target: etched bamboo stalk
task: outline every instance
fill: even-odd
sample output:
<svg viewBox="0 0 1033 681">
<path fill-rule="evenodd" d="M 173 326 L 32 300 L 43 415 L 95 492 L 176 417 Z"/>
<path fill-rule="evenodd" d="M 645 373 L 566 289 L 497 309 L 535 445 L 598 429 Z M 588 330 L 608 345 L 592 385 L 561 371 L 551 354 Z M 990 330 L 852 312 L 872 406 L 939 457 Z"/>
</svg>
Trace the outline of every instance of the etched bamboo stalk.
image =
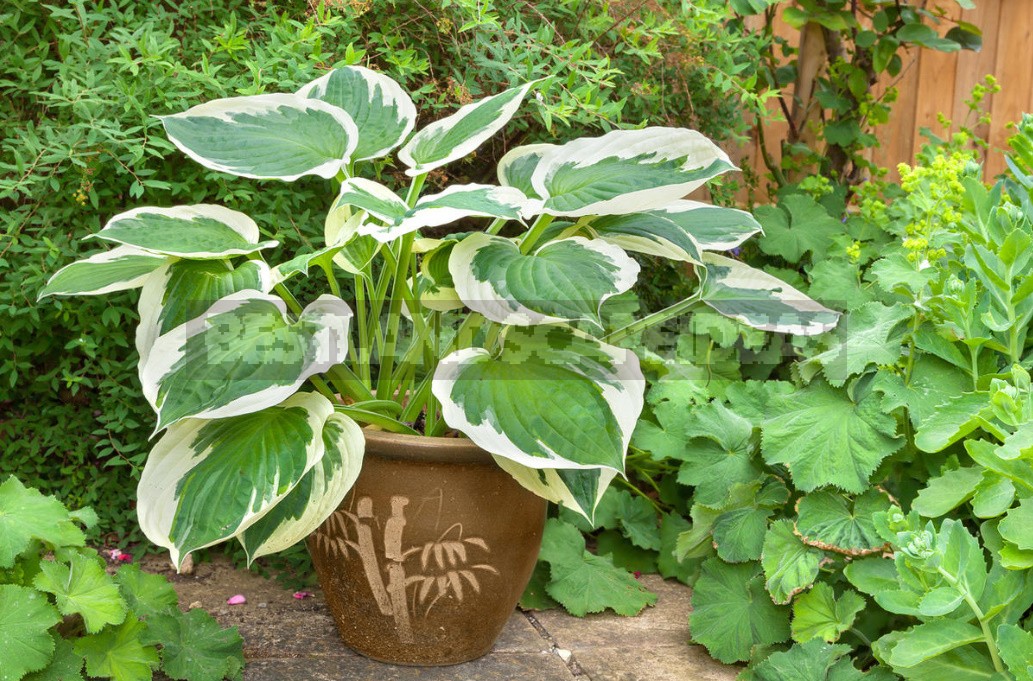
<svg viewBox="0 0 1033 681">
<path fill-rule="evenodd" d="M 372 500 L 368 497 L 363 497 L 358 500 L 356 528 L 357 538 L 357 550 L 368 582 L 374 597 L 382 614 L 390 617 L 393 613 L 392 600 L 385 588 L 380 571 L 380 567 L 376 554 L 371 528 L 364 521 L 373 518 Z"/>
<path fill-rule="evenodd" d="M 411 643 L 415 641 L 410 620 L 406 592 L 406 577 L 402 544 L 402 537 L 406 521 L 403 511 L 410 500 L 401 496 L 393 496 L 390 501 L 391 505 L 391 517 L 385 522 L 384 537 L 384 549 L 385 557 L 388 561 L 388 580 L 387 589 L 390 599 L 399 640 L 404 643 Z"/>
</svg>

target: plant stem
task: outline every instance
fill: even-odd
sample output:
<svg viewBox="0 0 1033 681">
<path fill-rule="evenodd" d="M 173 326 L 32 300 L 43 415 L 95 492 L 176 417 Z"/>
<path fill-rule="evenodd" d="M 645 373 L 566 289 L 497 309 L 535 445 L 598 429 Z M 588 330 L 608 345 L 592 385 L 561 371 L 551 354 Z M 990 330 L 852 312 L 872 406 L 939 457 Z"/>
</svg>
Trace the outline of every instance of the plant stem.
<svg viewBox="0 0 1033 681">
<path fill-rule="evenodd" d="M 989 627 L 987 619 L 978 604 L 972 596 L 966 585 L 962 585 L 960 581 L 942 567 L 937 567 L 937 570 L 949 584 L 960 592 L 979 622 L 986 643 L 988 647 L 995 670 L 1003 673 L 1005 669 L 1000 658 L 996 642 Z"/>
<path fill-rule="evenodd" d="M 302 314 L 303 308 L 291 292 L 282 284 L 276 284 L 274 287 L 274 291 L 283 299 L 289 309 L 295 314 Z"/>
<path fill-rule="evenodd" d="M 626 479 L 619 477 L 613 479 L 624 487 L 638 495 L 649 502 L 654 508 L 658 514 L 662 514 L 666 511 L 653 499 L 636 486 Z"/>
<path fill-rule="evenodd" d="M 608 334 L 601 339 L 605 342 L 615 344 L 626 338 L 658 324 L 686 313 L 698 307 L 703 305 L 702 301 L 695 295 L 670 306 L 653 313 L 622 328 Z"/>
<path fill-rule="evenodd" d="M 337 404 L 338 400 L 329 386 L 319 375 L 313 375 L 308 379 L 320 394 L 321 394 L 333 404 Z"/>
<path fill-rule="evenodd" d="M 485 231 L 490 235 L 497 235 L 501 231 L 502 227 L 506 224 L 507 220 L 504 218 L 497 218 L 491 223 Z"/>
<path fill-rule="evenodd" d="M 542 213 L 537 219 L 523 238 L 520 244 L 520 252 L 525 255 L 529 253 L 540 238 L 546 229 L 554 219 L 553 216 Z"/>
<path fill-rule="evenodd" d="M 343 405 L 339 405 L 335 407 L 335 411 L 346 415 L 361 423 L 365 423 L 378 426 L 390 432 L 400 433 L 412 435 L 421 435 L 410 427 L 390 417 L 374 412 Z"/>
<path fill-rule="evenodd" d="M 367 314 L 367 305 L 365 292 L 366 282 L 364 277 L 356 276 L 354 285 L 357 313 L 358 341 L 358 356 L 357 367 L 360 378 L 367 387 L 371 387 L 371 377 L 370 362 L 371 354 Z"/>
</svg>

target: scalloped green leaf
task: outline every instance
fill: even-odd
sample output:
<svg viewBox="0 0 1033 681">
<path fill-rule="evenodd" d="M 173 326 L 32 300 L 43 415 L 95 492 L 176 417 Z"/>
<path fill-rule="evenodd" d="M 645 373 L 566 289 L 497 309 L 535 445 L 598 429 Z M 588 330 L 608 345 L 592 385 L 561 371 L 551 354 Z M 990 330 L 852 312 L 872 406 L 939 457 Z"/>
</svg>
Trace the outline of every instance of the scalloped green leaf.
<svg viewBox="0 0 1033 681">
<path fill-rule="evenodd" d="M 40 670 L 51 661 L 55 649 L 55 642 L 48 630 L 61 620 L 61 616 L 42 594 L 33 589 L 13 584 L 1 584 L 0 589 L 0 649 L 3 653 L 0 657 L 0 681 L 19 681 L 26 673 Z"/>
<path fill-rule="evenodd" d="M 76 553 L 71 555 L 67 564 L 56 561 L 43 561 L 40 565 L 40 572 L 32 583 L 40 590 L 54 595 L 58 610 L 64 615 L 80 614 L 88 633 L 96 633 L 106 626 L 121 624 L 127 613 L 127 605 L 112 577 L 106 573 L 101 559 L 87 554 Z"/>
</svg>

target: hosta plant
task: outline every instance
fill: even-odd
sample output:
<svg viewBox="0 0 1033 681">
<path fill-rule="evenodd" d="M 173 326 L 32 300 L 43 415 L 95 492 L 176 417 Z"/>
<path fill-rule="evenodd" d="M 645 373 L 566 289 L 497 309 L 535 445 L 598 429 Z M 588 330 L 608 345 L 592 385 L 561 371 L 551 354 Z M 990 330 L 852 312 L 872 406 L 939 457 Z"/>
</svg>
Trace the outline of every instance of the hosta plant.
<svg viewBox="0 0 1033 681">
<path fill-rule="evenodd" d="M 643 403 L 644 381 L 635 355 L 617 343 L 640 331 L 703 305 L 758 328 L 808 334 L 830 329 L 838 316 L 784 283 L 722 254 L 760 230 L 749 214 L 685 200 L 685 195 L 734 166 L 720 149 L 695 130 L 655 127 L 611 132 L 600 137 L 514 148 L 498 163 L 498 185 L 458 184 L 423 192 L 432 173 L 473 153 L 506 124 L 536 83 L 527 83 L 465 105 L 449 116 L 416 127 L 417 112 L 407 92 L 385 75 L 357 66 L 332 71 L 295 92 L 221 99 L 161 118 L 170 140 L 189 157 L 217 172 L 284 183 L 312 175 L 332 181 L 322 246 L 268 263 L 278 244 L 237 207 L 202 205 L 136 208 L 112 217 L 95 237 L 113 247 L 57 271 L 41 295 L 87 295 L 139 288 L 140 324 L 136 338 L 142 392 L 156 413 L 156 440 L 137 490 L 139 521 L 149 539 L 169 549 L 177 566 L 190 552 L 236 537 L 252 559 L 288 547 L 308 535 L 340 502 L 360 470 L 364 446 L 362 425 L 433 436 L 459 431 L 487 451 L 526 488 L 590 517 L 610 480 L 624 473 L 625 452 Z M 691 264 L 699 285 L 692 297 L 618 329 L 607 327 L 605 301 L 632 288 L 640 268 L 630 251 Z M 389 185 L 398 177 L 409 179 L 404 190 Z"/>
<path fill-rule="evenodd" d="M 187 681 L 219 681 L 226 677 L 240 679 L 243 667 L 242 640 L 235 628 L 225 630 L 203 609 L 179 610 L 177 593 L 162 576 L 143 572 L 137 565 L 125 564 L 112 573 L 96 550 L 86 547 L 83 529 L 96 522 L 97 516 L 89 507 L 71 512 L 56 499 L 24 485 L 12 476 L 0 485 L 0 680 L 15 681 L 81 680 L 86 676 L 121 681 L 147 681 L 158 668 L 169 678 Z"/>
</svg>

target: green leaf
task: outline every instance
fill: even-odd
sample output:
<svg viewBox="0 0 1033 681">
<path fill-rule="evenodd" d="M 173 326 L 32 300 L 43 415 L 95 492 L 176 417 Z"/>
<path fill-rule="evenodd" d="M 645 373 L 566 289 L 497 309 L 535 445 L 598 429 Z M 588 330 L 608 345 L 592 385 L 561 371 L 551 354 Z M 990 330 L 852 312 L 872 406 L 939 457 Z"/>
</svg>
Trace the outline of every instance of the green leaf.
<svg viewBox="0 0 1033 681">
<path fill-rule="evenodd" d="M 811 297 L 831 307 L 850 310 L 854 310 L 872 301 L 874 294 L 870 287 L 859 282 L 858 277 L 859 265 L 844 258 L 831 258 L 818 261 L 807 272 L 810 284 L 807 290 Z"/>
<path fill-rule="evenodd" d="M 136 564 L 127 564 L 119 567 L 114 577 L 120 588 L 120 592 L 130 611 L 139 616 L 149 619 L 158 615 L 170 613 L 178 605 L 178 595 L 172 586 L 163 576 L 144 572 Z"/>
<path fill-rule="evenodd" d="M 1014 624 L 1003 624 L 997 627 L 996 638 L 1000 656 L 1014 677 L 1016 681 L 1033 681 L 1033 634 Z"/>
<path fill-rule="evenodd" d="M 861 373 L 870 365 L 893 365 L 903 353 L 902 345 L 906 329 L 904 322 L 910 319 L 913 313 L 902 306 L 886 306 L 874 301 L 850 312 L 841 325 L 841 340 L 828 350 L 812 357 L 801 365 L 801 371 L 808 380 L 816 370 L 816 366 L 820 366 L 830 384 L 840 388 L 849 377 Z"/>
<path fill-rule="evenodd" d="M 614 530 L 603 530 L 596 537 L 595 553 L 600 556 L 608 557 L 616 567 L 624 569 L 630 572 L 657 573 L 657 555 L 656 551 L 640 548 L 634 544 L 618 531 Z"/>
<path fill-rule="evenodd" d="M 878 370 L 872 385 L 872 389 L 883 394 L 883 411 L 890 412 L 901 407 L 906 408 L 911 422 L 915 429 L 919 429 L 929 417 L 935 414 L 938 407 L 950 398 L 971 388 L 971 380 L 968 375 L 937 357 L 921 353 L 913 363 L 909 382 L 905 383 L 904 375 L 885 370 Z"/>
<path fill-rule="evenodd" d="M 989 396 L 985 391 L 955 395 L 942 404 L 922 424 L 915 436 L 915 446 L 926 452 L 938 452 L 970 433 L 980 426 L 980 418 L 983 413 L 989 414 Z"/>
<path fill-rule="evenodd" d="M 101 230 L 90 236 L 158 255 L 194 259 L 219 259 L 231 256 L 246 255 L 277 246 L 278 241 L 260 241 L 260 233 L 257 225 L 248 215 L 217 205 L 200 204 L 167 208 L 141 207 L 117 215 L 109 220 Z"/>
<path fill-rule="evenodd" d="M 688 560 L 679 560 L 676 554 L 677 540 L 681 534 L 691 529 L 691 523 L 679 513 L 669 513 L 662 516 L 660 533 L 661 543 L 657 565 L 660 574 L 666 579 L 674 578 L 686 584 L 691 584 L 698 569 L 698 564 Z"/>
<path fill-rule="evenodd" d="M 140 375 L 144 393 L 158 415 L 157 431 L 188 418 L 222 418 L 255 412 L 277 404 L 295 393 L 307 378 L 342 361 L 346 353 L 351 310 L 342 299 L 324 294 L 308 305 L 295 322 L 288 317 L 285 303 L 280 298 L 250 290 L 244 290 L 221 299 L 207 311 L 200 323 L 187 323 L 157 338 Z"/>
<path fill-rule="evenodd" d="M 475 232 L 455 246 L 449 259 L 449 269 L 458 295 L 468 307 L 499 323 L 522 325 L 545 324 L 561 321 L 590 320 L 601 326 L 599 314 L 603 301 L 631 289 L 637 278 L 640 266 L 620 248 L 601 241 L 590 241 L 580 236 L 546 243 L 533 253 L 522 254 L 516 244 L 505 238 Z"/>
<path fill-rule="evenodd" d="M 877 594 L 898 589 L 899 585 L 897 571 L 893 560 L 877 557 L 869 557 L 849 562 L 844 569 L 844 575 L 853 586 L 865 593 L 873 596 Z"/>
<path fill-rule="evenodd" d="M 203 609 L 193 609 L 183 613 L 177 612 L 173 615 L 162 615 L 148 621 L 147 642 L 161 644 L 162 671 L 169 677 L 186 681 L 221 681 L 225 678 L 239 679 L 244 666 L 242 640 L 236 628 L 224 629 Z"/>
<path fill-rule="evenodd" d="M 860 493 L 867 489 L 869 477 L 883 459 L 901 447 L 902 440 L 896 436 L 896 420 L 890 415 L 883 413 L 877 396 L 869 394 L 859 402 L 854 402 L 846 393 L 835 390 L 822 381 L 816 381 L 796 393 L 777 399 L 770 409 L 775 415 L 764 422 L 762 434 L 762 453 L 768 464 L 782 463 L 788 466 L 797 487 L 805 492 L 831 485 L 848 492 Z"/>
<path fill-rule="evenodd" d="M 889 293 L 903 292 L 912 296 L 924 290 L 927 285 L 936 280 L 937 270 L 934 266 L 919 270 L 917 265 L 909 261 L 903 253 L 894 253 L 886 257 L 879 259 L 870 266 L 866 274 L 867 279 Z"/>
<path fill-rule="evenodd" d="M 795 641 L 803 643 L 813 639 L 821 639 L 830 643 L 837 641 L 842 634 L 852 627 L 857 615 L 865 608 L 866 600 L 854 591 L 847 589 L 837 596 L 833 588 L 824 582 L 817 582 L 812 589 L 796 598 L 793 604 L 792 636 Z"/>
<path fill-rule="evenodd" d="M 659 550 L 661 545 L 660 533 L 656 509 L 647 499 L 637 495 L 633 495 L 621 489 L 618 493 L 619 504 L 617 515 L 622 534 L 630 540 L 634 545 L 647 550 Z"/>
<path fill-rule="evenodd" d="M 634 353 L 599 342 L 563 326 L 509 327 L 501 350 L 495 357 L 483 349 L 469 348 L 452 353 L 438 365 L 431 390 L 443 406 L 443 416 L 447 424 L 461 431 L 486 451 L 526 467 L 538 469 L 597 469 L 614 473 L 624 471 L 624 458 L 634 425 L 643 406 L 644 383 Z M 563 503 L 589 517 L 605 488 L 604 484 L 592 488 L 572 489 Z"/>
<path fill-rule="evenodd" d="M 76 553 L 71 556 L 67 565 L 56 561 L 43 561 L 40 565 L 41 573 L 35 577 L 34 584 L 40 590 L 54 595 L 58 609 L 64 615 L 78 614 L 82 616 L 87 632 L 96 633 L 109 624 L 119 625 L 126 617 L 127 607 L 113 579 L 106 573 L 101 559 L 86 554 Z"/>
<path fill-rule="evenodd" d="M 49 296 L 98 295 L 141 287 L 147 281 L 150 274 L 160 267 L 166 262 L 166 258 L 150 254 L 139 249 L 121 245 L 109 251 L 99 253 L 66 266 L 56 272 L 38 295 L 39 299 Z"/>
<path fill-rule="evenodd" d="M 925 622 L 900 633 L 902 634 L 889 651 L 885 661 L 893 667 L 911 667 L 956 648 L 983 640 L 982 634 L 978 627 L 959 620 L 939 619 Z"/>
<path fill-rule="evenodd" d="M 857 556 L 881 550 L 885 544 L 879 536 L 872 520 L 872 513 L 889 510 L 890 503 L 885 494 L 875 489 L 871 489 L 851 500 L 836 492 L 825 490 L 813 492 L 802 498 L 797 505 L 798 517 L 796 523 L 796 530 L 804 542 L 818 548 L 848 555 Z"/>
<path fill-rule="evenodd" d="M 357 145 L 358 131 L 350 116 L 341 109 L 316 99 L 309 99 L 293 94 L 268 94 L 209 101 L 178 114 L 159 117 L 171 141 L 185 154 L 207 168 L 243 177 L 292 181 L 310 173 L 326 179 L 332 178 L 347 165 Z"/>
<path fill-rule="evenodd" d="M 717 558 L 711 558 L 703 564 L 702 571 L 693 588 L 690 627 L 692 640 L 705 646 L 712 656 L 727 664 L 749 660 L 754 645 L 770 645 L 780 643 L 788 639 L 790 633 L 788 608 L 775 605 L 765 590 L 759 565 L 752 563 L 729 565 Z"/>
<path fill-rule="evenodd" d="M 772 509 L 753 506 L 751 505 L 724 512 L 715 521 L 713 527 L 713 539 L 718 555 L 727 562 L 736 563 L 761 559 L 765 534 L 768 528 L 768 520 L 773 513 Z"/>
<path fill-rule="evenodd" d="M 823 555 L 821 551 L 806 545 L 794 534 L 791 521 L 780 520 L 773 523 L 765 535 L 761 560 L 766 580 L 765 586 L 776 604 L 785 604 L 790 602 L 795 594 L 809 587 L 816 579 Z"/>
<path fill-rule="evenodd" d="M 699 132 L 680 128 L 648 127 L 635 130 L 615 130 L 596 138 L 583 137 L 548 150 L 535 168 L 531 180 L 535 192 L 545 199 L 544 212 L 557 216 L 616 215 L 658 209 L 683 197 L 715 176 L 735 168 L 726 153 Z"/>
<path fill-rule="evenodd" d="M 17 478 L 12 476 L 0 485 L 0 569 L 14 566 L 16 558 L 30 547 L 33 540 L 37 539 L 57 548 L 69 546 L 83 546 L 86 538 L 70 519 L 67 509 L 55 497 L 42 495 L 37 489 L 25 487 Z"/>
<path fill-rule="evenodd" d="M 82 637 L 75 644 L 75 651 L 86 659 L 86 670 L 90 677 L 109 677 L 114 681 L 149 681 L 152 677 L 152 673 L 159 663 L 158 649 L 151 645 L 144 645 L 143 640 L 147 634 L 147 625 L 134 617 L 129 617 L 119 626 L 105 628 L 101 633 Z"/>
<path fill-rule="evenodd" d="M 515 147 L 508 152 L 497 163 L 497 175 L 500 185 L 512 187 L 518 189 L 529 198 L 541 200 L 531 183 L 531 179 L 535 170 L 543 157 L 558 145 L 552 144 L 532 144 Z"/>
<path fill-rule="evenodd" d="M 719 313 L 754 328 L 776 332 L 809 335 L 825 332 L 835 327 L 839 319 L 838 313 L 828 309 L 779 279 L 735 260 L 711 253 L 704 253 L 703 259 L 706 266 L 706 275 L 701 288 L 701 301 Z"/>
<path fill-rule="evenodd" d="M 414 128 L 417 116 L 417 111 L 410 97 L 397 82 L 385 75 L 360 66 L 353 65 L 334 69 L 320 78 L 309 83 L 296 92 L 300 97 L 317 99 L 342 109 L 351 117 L 357 129 L 358 141 L 351 155 L 353 160 L 362 161 L 384 156 L 404 141 Z"/>
<path fill-rule="evenodd" d="M 754 212 L 765 233 L 756 242 L 764 253 L 780 257 L 791 263 L 800 263 L 806 254 L 820 254 L 824 256 L 830 249 L 833 237 L 844 232 L 844 226 L 828 214 L 827 210 L 808 195 L 794 194 L 784 198 L 777 206 L 760 206 Z"/>
<path fill-rule="evenodd" d="M 543 560 L 539 560 L 536 564 L 531 577 L 519 601 L 519 607 L 524 610 L 545 610 L 556 608 L 559 604 L 547 594 L 546 588 L 550 578 L 549 564 Z"/>
<path fill-rule="evenodd" d="M 983 468 L 973 466 L 950 470 L 937 477 L 929 479 L 925 488 L 921 490 L 913 503 L 913 508 L 923 516 L 933 518 L 942 516 L 969 500 L 973 495 L 983 476 Z"/>
<path fill-rule="evenodd" d="M 910 667 L 894 666 L 893 671 L 911 681 L 999 681 L 1001 677 L 994 672 L 992 662 L 986 654 L 969 645 L 953 649 Z M 884 661 L 888 658 L 889 652 L 901 638 L 906 637 L 907 632 L 895 631 L 884 636 L 873 644 L 876 656 Z"/>
<path fill-rule="evenodd" d="M 406 172 L 410 177 L 423 174 L 468 155 L 507 124 L 519 107 L 527 92 L 539 81 L 534 81 L 464 105 L 453 114 L 433 122 L 417 132 L 398 152 L 398 159 L 409 168 Z"/>
<path fill-rule="evenodd" d="M 547 520 L 539 558 L 549 563 L 551 579 L 547 586 L 548 595 L 557 600 L 572 614 L 579 617 L 609 609 L 626 616 L 636 615 L 646 607 L 655 603 L 657 597 L 644 588 L 632 575 L 625 570 L 615 567 L 609 559 L 591 554 L 585 550 L 584 538 L 576 527 L 555 518 Z"/>
<path fill-rule="evenodd" d="M 323 424 L 321 436 L 325 452 L 320 461 L 307 472 L 292 491 L 238 537 L 248 557 L 249 564 L 257 557 L 279 552 L 303 540 L 312 533 L 338 508 L 358 477 L 364 452 L 365 442 L 361 427 L 349 417 L 340 413 L 332 413 Z"/>
<path fill-rule="evenodd" d="M 23 681 L 83 681 L 83 671 L 84 660 L 82 656 L 75 652 L 73 642 L 63 638 L 54 632 L 55 651 L 52 659 L 45 668 L 40 671 L 32 673 L 25 677 Z"/>
<path fill-rule="evenodd" d="M 189 419 L 170 428 L 148 456 L 139 484 L 137 511 L 141 528 L 150 541 L 171 551 L 173 563 L 178 566 L 190 552 L 236 536 L 256 522 L 291 492 L 304 476 L 324 456 L 325 446 L 320 435 L 334 408 L 329 401 L 317 393 L 298 393 L 277 406 L 246 415 L 215 420 Z"/>
<path fill-rule="evenodd" d="M 998 526 L 1001 536 L 1021 550 L 1033 550 L 1033 507 L 1033 498 L 1024 498 L 1017 507 L 1011 509 L 1004 517 Z"/>
<path fill-rule="evenodd" d="M 33 589 L 11 584 L 0 584 L 0 649 L 3 653 L 0 657 L 0 681 L 17 681 L 29 672 L 40 670 L 51 660 L 55 649 L 55 642 L 48 630 L 61 619 L 56 609 L 48 603 L 47 598 Z"/>
<path fill-rule="evenodd" d="M 850 647 L 845 645 L 831 645 L 819 640 L 813 640 L 808 643 L 794 646 L 788 651 L 774 652 L 755 667 L 753 678 L 757 681 L 827 681 L 840 677 L 831 675 L 831 671 L 838 661 L 850 652 Z M 849 666 L 849 657 L 844 662 Z M 858 677 L 862 677 L 858 672 Z"/>
</svg>

